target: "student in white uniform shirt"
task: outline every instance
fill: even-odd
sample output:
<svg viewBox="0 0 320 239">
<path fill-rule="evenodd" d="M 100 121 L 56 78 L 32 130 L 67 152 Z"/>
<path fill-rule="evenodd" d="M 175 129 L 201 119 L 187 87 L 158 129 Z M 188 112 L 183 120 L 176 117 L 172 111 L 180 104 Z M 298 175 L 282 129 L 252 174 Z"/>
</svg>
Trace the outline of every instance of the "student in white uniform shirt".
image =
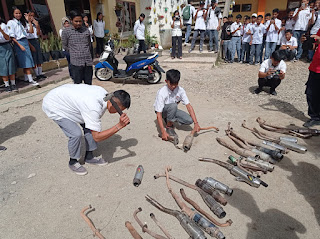
<svg viewBox="0 0 320 239">
<path fill-rule="evenodd" d="M 267 27 L 266 29 L 267 33 L 266 40 L 265 55 L 264 60 L 268 59 L 275 50 L 277 45 L 278 39 L 278 34 L 281 27 L 282 21 L 277 18 L 279 14 L 279 8 L 278 10 L 277 8 L 273 10 L 273 18 L 269 21 L 267 23 Z"/>
<path fill-rule="evenodd" d="M 291 30 L 286 30 L 285 33 L 285 37 L 283 37 L 281 41 L 281 45 L 280 50 L 284 53 L 287 60 L 291 61 L 295 58 L 297 50 L 298 45 L 297 40 L 294 36 L 293 38 L 293 34 Z"/>
<path fill-rule="evenodd" d="M 205 3 L 204 8 L 209 9 L 210 6 L 211 8 L 214 4 L 218 5 L 218 0 L 205 0 Z M 211 6 L 210 4 L 211 1 Z"/>
<path fill-rule="evenodd" d="M 231 34 L 232 36 L 230 46 L 231 44 L 231 59 L 230 63 L 232 63 L 234 62 L 235 54 L 237 51 L 238 61 L 239 63 L 241 59 L 241 32 L 242 24 L 241 22 L 242 16 L 243 15 L 239 14 L 236 16 L 236 20 L 231 26 Z"/>
<path fill-rule="evenodd" d="M 173 60 L 176 56 L 177 53 L 177 58 L 182 59 L 182 25 L 183 27 L 181 16 L 180 18 L 179 12 L 177 9 L 174 13 L 173 20 L 171 25 L 172 31 L 172 51 L 171 56 Z"/>
<path fill-rule="evenodd" d="M 138 20 L 135 22 L 134 29 L 134 33 L 139 42 L 138 55 L 142 50 L 145 54 L 146 53 L 145 36 L 145 26 L 143 22 L 145 18 L 145 14 L 143 13 L 141 13 Z"/>
<path fill-rule="evenodd" d="M 83 130 L 86 144 L 86 153 L 84 159 L 85 163 L 96 165 L 106 165 L 107 163 L 103 158 L 93 157 L 93 151 L 97 149 L 97 143 L 106 140 L 128 125 L 130 120 L 124 112 L 120 117 L 119 123 L 106 130 L 102 130 L 101 118 L 105 113 L 107 109 L 110 114 L 118 113 L 112 103 L 105 98 L 108 93 L 105 89 L 99 86 L 95 86 L 84 84 L 65 84 L 52 90 L 44 97 L 43 101 L 42 108 L 49 118 L 53 120 L 62 130 L 68 138 L 68 149 L 70 158 L 69 163 L 69 168 L 75 173 L 79 175 L 86 175 L 87 171 L 79 162 L 81 155 L 82 129 Z M 121 110 L 129 109 L 131 102 L 129 93 L 122 90 L 118 90 L 113 93 L 112 98 Z"/>
<path fill-rule="evenodd" d="M 13 7 L 13 19 L 8 21 L 7 26 L 9 31 L 9 35 L 14 43 L 14 49 L 16 54 L 17 64 L 18 68 L 23 68 L 25 81 L 27 81 L 31 84 L 35 86 L 40 85 L 35 81 L 33 80 L 31 70 L 35 65 L 32 56 L 28 41 L 26 37 L 28 33 L 29 33 L 33 33 L 33 29 L 31 19 L 29 15 L 25 15 L 25 19 L 23 16 L 21 11 L 17 7 Z M 27 29 L 27 25 L 26 20 L 30 26 L 30 32 Z"/>
<path fill-rule="evenodd" d="M 301 57 L 303 52 L 301 38 L 306 32 L 308 28 L 310 17 L 311 19 L 311 13 L 310 9 L 308 5 L 309 4 L 309 0 L 302 0 L 301 2 L 301 6 L 295 10 L 293 19 L 296 21 L 293 33 L 293 35 L 298 41 L 298 52 L 296 58 L 298 61 Z"/>
<path fill-rule="evenodd" d="M 15 56 L 12 47 L 10 43 L 11 41 L 5 21 L 0 16 L 0 66 L 1 64 L 0 71 L 0 76 L 4 82 L 6 92 L 10 93 L 12 91 L 17 91 L 17 89 L 15 79 L 16 67 L 15 60 Z"/>
<path fill-rule="evenodd" d="M 193 49 L 194 51 L 195 43 L 200 32 L 200 49 L 199 47 L 200 53 L 203 51 L 203 47 L 206 29 L 205 20 L 206 22 L 206 11 L 204 7 L 204 1 L 200 1 L 200 6 L 195 13 L 194 17 L 195 25 L 193 36 L 190 49 L 189 50 L 189 54 Z"/>
<path fill-rule="evenodd" d="M 242 43 L 241 62 L 244 63 L 249 63 L 250 53 L 251 32 L 251 28 L 250 17 L 249 16 L 245 16 L 245 19 L 244 24 L 242 28 Z"/>
<path fill-rule="evenodd" d="M 296 21 L 293 19 L 294 11 L 296 10 L 292 9 L 288 9 L 287 11 L 287 15 L 285 27 L 286 30 L 291 30 L 293 31 L 295 24 Z"/>
<path fill-rule="evenodd" d="M 183 23 L 185 27 L 186 25 L 185 41 L 184 45 L 186 46 L 188 44 L 191 32 L 191 28 L 193 17 L 196 11 L 194 7 L 190 4 L 191 2 L 191 0 L 188 0 L 188 4 L 182 9 L 182 13 Z"/>
<path fill-rule="evenodd" d="M 208 10 L 206 14 L 207 14 L 207 31 L 209 31 L 209 52 L 213 51 L 213 42 L 214 40 L 215 47 L 215 51 L 217 54 L 219 47 L 219 30 L 220 32 L 222 18 L 221 9 L 217 7 L 217 2 L 218 1 L 214 0 L 211 2 L 211 6 Z"/>
<path fill-rule="evenodd" d="M 93 26 L 94 33 L 96 40 L 96 57 L 99 57 L 104 50 L 104 41 L 105 31 L 104 33 L 105 26 L 105 22 L 103 19 L 103 14 L 100 12 L 97 13 L 97 17 L 94 21 Z"/>
<path fill-rule="evenodd" d="M 270 87 L 270 94 L 276 96 L 277 94 L 276 90 L 275 89 L 280 85 L 281 81 L 285 78 L 286 68 L 286 64 L 282 59 L 283 57 L 280 51 L 276 51 L 272 53 L 271 58 L 264 61 L 261 65 L 258 76 L 259 77 L 258 82 L 259 87 L 255 90 L 255 94 L 259 94 L 263 89 L 264 86 Z"/>
<path fill-rule="evenodd" d="M 29 46 L 30 46 L 31 51 L 34 62 L 35 65 L 34 70 L 36 77 L 37 80 L 44 79 L 48 78 L 44 74 L 43 76 L 42 68 L 43 60 L 42 53 L 40 45 L 39 38 L 41 31 L 40 26 L 37 20 L 35 20 L 35 12 L 30 10 L 25 11 L 29 16 L 31 19 L 32 24 L 33 28 L 33 33 L 27 33 L 27 38 L 30 44 Z M 28 25 L 28 31 L 30 32 L 30 25 Z"/>
<path fill-rule="evenodd" d="M 281 46 L 281 42 L 284 37 L 285 37 L 285 33 L 286 31 L 285 26 L 286 20 L 284 19 L 280 20 L 282 21 L 281 27 L 278 32 L 278 38 L 277 45 L 275 50 L 279 50 L 279 49 Z"/>
<path fill-rule="evenodd" d="M 174 129 L 174 122 L 178 122 L 179 124 L 188 125 L 194 123 L 194 127 L 193 132 L 200 132 L 200 127 L 198 122 L 193 108 L 188 98 L 184 89 L 177 84 L 179 84 L 181 73 L 177 70 L 172 69 L 166 72 L 166 85 L 159 90 L 158 90 L 154 105 L 154 109 L 157 116 L 157 120 L 161 133 L 162 139 L 167 141 L 169 136 L 173 137 L 177 135 Z M 189 114 L 177 108 L 180 102 L 187 107 Z M 163 118 L 166 123 L 166 125 L 163 124 Z"/>
<path fill-rule="evenodd" d="M 260 14 L 257 18 L 256 23 L 251 26 L 251 39 L 250 46 L 251 44 L 250 54 L 250 58 L 249 63 L 252 65 L 262 63 L 261 61 L 260 63 L 261 55 L 261 51 L 263 43 L 263 38 L 266 31 L 266 28 L 264 24 L 262 24 L 263 16 L 261 15 Z M 253 60 L 254 58 L 254 62 Z"/>
</svg>

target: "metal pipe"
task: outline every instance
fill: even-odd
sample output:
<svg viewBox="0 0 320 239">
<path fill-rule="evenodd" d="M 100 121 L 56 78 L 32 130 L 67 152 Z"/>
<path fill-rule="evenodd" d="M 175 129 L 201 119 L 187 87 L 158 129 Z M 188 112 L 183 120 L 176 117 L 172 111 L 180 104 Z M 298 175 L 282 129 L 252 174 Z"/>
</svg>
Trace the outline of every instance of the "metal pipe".
<svg viewBox="0 0 320 239">
<path fill-rule="evenodd" d="M 126 220 L 125 225 L 134 239 L 143 239 L 128 220 L 127 222 Z"/>
<path fill-rule="evenodd" d="M 89 226 L 94 233 L 94 236 L 96 236 L 100 239 L 105 239 L 105 238 L 100 232 L 93 224 L 91 220 L 89 219 L 85 213 L 88 209 L 90 209 L 94 210 L 90 204 L 89 206 L 88 206 L 81 210 L 81 216 Z"/>
<path fill-rule="evenodd" d="M 174 239 L 174 237 L 172 237 L 169 233 L 160 223 L 156 218 L 154 214 L 152 213 L 151 212 L 150 216 L 152 219 L 161 230 L 166 236 L 168 239 Z"/>
<path fill-rule="evenodd" d="M 142 211 L 142 208 L 139 207 L 137 210 L 135 210 L 133 215 L 135 219 L 139 225 L 142 229 L 142 232 L 147 233 L 154 238 L 159 239 L 167 239 L 167 238 L 157 234 L 148 229 L 148 226 L 147 225 L 142 223 L 138 217 L 137 214 Z"/>
</svg>

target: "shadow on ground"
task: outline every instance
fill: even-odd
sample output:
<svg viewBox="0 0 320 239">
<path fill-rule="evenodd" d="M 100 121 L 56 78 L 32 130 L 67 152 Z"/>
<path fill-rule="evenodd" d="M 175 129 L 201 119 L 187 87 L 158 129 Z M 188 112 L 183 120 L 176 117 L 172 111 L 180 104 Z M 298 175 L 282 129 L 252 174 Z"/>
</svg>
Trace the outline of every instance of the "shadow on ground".
<svg viewBox="0 0 320 239">
<path fill-rule="evenodd" d="M 136 154 L 134 151 L 130 150 L 130 148 L 137 145 L 138 144 L 138 140 L 134 138 L 126 139 L 127 140 L 122 140 L 122 136 L 115 134 L 108 140 L 103 141 L 98 144 L 98 148 L 95 152 L 95 155 L 102 155 L 103 158 L 110 163 L 113 163 L 123 159 L 136 156 Z M 125 156 L 123 152 L 117 154 L 123 155 L 124 156 L 114 157 L 115 152 L 116 152 L 118 147 L 120 147 L 120 150 L 125 152 Z"/>
<path fill-rule="evenodd" d="M 298 162 L 297 166 L 293 164 L 291 160 L 286 157 L 278 166 L 282 168 L 282 169 L 286 171 L 291 172 L 291 176 L 288 176 L 288 179 L 294 184 L 298 191 L 305 199 L 310 205 L 314 209 L 314 213 L 318 223 L 320 226 L 320 190 L 319 186 L 320 178 L 320 169 L 316 166 L 312 164 L 305 162 Z M 314 220 L 312 215 L 310 215 L 310 220 Z"/>
<path fill-rule="evenodd" d="M 303 112 L 297 109 L 296 107 L 289 103 L 278 99 L 272 98 L 270 98 L 268 103 L 260 105 L 259 106 L 263 109 L 269 111 L 279 111 L 288 115 L 292 117 L 300 120 L 304 122 L 308 120 L 308 117 L 305 116 Z M 271 108 L 274 106 L 276 109 Z"/>
<path fill-rule="evenodd" d="M 298 233 L 302 234 L 306 232 L 306 228 L 298 221 L 290 216 L 279 210 L 275 209 L 269 209 L 263 212 L 261 212 L 252 196 L 248 193 L 240 189 L 234 189 L 235 193 L 233 195 L 228 201 L 228 203 L 239 210 L 243 214 L 251 218 L 251 222 L 247 224 L 248 230 L 247 239 L 268 238 L 294 239 L 299 238 Z"/>
<path fill-rule="evenodd" d="M 0 130 L 0 144 L 1 144 L 10 139 L 14 137 L 22 135 L 26 133 L 31 126 L 36 120 L 36 118 L 32 116 L 24 116 L 17 121 L 6 126 L 5 128 L 1 129 Z"/>
</svg>

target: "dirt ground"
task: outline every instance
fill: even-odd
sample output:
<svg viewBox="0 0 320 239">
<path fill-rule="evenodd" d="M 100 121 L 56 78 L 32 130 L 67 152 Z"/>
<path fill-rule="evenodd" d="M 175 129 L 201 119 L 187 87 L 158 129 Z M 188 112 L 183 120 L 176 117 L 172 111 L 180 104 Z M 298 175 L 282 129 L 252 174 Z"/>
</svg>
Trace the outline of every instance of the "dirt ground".
<svg viewBox="0 0 320 239">
<path fill-rule="evenodd" d="M 133 218 L 133 212 L 140 206 L 143 210 L 139 216 L 143 222 L 147 222 L 149 228 L 161 234 L 160 230 L 149 216 L 152 211 L 174 238 L 189 238 L 175 218 L 161 212 L 148 203 L 144 197 L 148 194 L 168 208 L 179 209 L 167 189 L 164 178 L 154 180 L 153 175 L 164 172 L 165 165 L 172 165 L 172 174 L 193 184 L 199 178 L 212 177 L 230 186 L 235 191 L 231 197 L 227 197 L 228 203 L 224 208 L 228 215 L 221 222 L 232 219 L 234 223 L 231 227 L 220 228 L 226 237 L 232 239 L 280 238 L 284 239 L 307 238 L 319 238 L 320 232 L 320 160 L 320 137 L 298 141 L 309 149 L 305 155 L 291 152 L 278 164 L 273 172 L 262 176 L 263 180 L 269 184 L 268 188 L 253 188 L 246 184 L 235 181 L 233 176 L 225 169 L 217 165 L 197 161 L 198 157 L 211 157 L 225 161 L 232 152 L 217 143 L 216 137 L 224 137 L 227 123 L 231 122 L 236 131 L 253 140 L 257 140 L 250 132 L 240 127 L 243 120 L 247 120 L 248 125 L 258 127 L 255 119 L 259 116 L 275 124 L 286 126 L 293 124 L 301 126 L 307 118 L 307 107 L 304 91 L 308 73 L 308 64 L 302 62 L 288 63 L 288 72 L 286 78 L 278 88 L 278 96 L 271 96 L 264 92 L 259 95 L 251 94 L 257 83 L 258 66 L 251 66 L 236 64 L 219 66 L 213 69 L 209 65 L 185 64 L 161 64 L 165 70 L 172 68 L 178 69 L 182 72 L 181 86 L 185 88 L 196 113 L 200 126 L 204 127 L 212 125 L 220 128 L 220 133 L 208 132 L 198 135 L 190 151 L 186 153 L 176 149 L 173 145 L 158 138 L 153 105 L 157 90 L 164 85 L 164 76 L 160 84 L 150 85 L 131 80 L 122 85 L 123 81 L 95 82 L 110 91 L 121 89 L 128 91 L 132 97 L 132 106 L 127 112 L 131 120 L 131 124 L 109 139 L 99 144 L 96 154 L 101 155 L 111 163 L 103 167 L 84 166 L 88 169 L 88 176 L 77 176 L 68 169 L 67 139 L 55 123 L 46 117 L 41 108 L 41 100 L 48 91 L 59 85 L 72 82 L 68 80 L 33 91 L 5 99 L 0 102 L 0 145 L 6 146 L 8 150 L 0 154 L 0 203 L 1 207 L 0 226 L 0 237 L 4 239 L 23 238 L 93 238 L 91 230 L 80 216 L 81 209 L 90 204 L 97 210 L 88 215 L 105 237 L 114 239 L 131 237 L 124 225 L 128 219 L 144 238 L 151 238 L 148 234 L 143 234 Z M 139 164 L 143 165 L 145 172 L 142 184 L 136 188 L 131 184 L 136 168 Z M 103 128 L 112 127 L 118 120 L 119 116 L 106 113 L 103 119 Z M 205 211 L 210 212 L 198 194 L 190 189 L 185 188 L 186 194 L 198 203 Z M 190 131 L 189 127 L 180 127 L 177 131 L 181 142 Z M 173 189 L 178 193 L 181 186 L 172 182 Z"/>
</svg>

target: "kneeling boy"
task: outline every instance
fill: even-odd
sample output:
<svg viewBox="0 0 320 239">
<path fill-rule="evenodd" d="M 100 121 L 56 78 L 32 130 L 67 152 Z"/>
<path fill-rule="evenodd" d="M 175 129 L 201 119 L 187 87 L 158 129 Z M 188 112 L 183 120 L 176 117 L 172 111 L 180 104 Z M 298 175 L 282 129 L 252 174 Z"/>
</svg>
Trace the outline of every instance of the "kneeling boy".
<svg viewBox="0 0 320 239">
<path fill-rule="evenodd" d="M 194 123 L 194 132 L 200 132 L 200 127 L 195 114 L 193 108 L 190 103 L 185 91 L 182 87 L 178 86 L 180 79 L 180 71 L 172 69 L 166 72 L 166 80 L 167 85 L 161 88 L 157 93 L 156 99 L 154 104 L 154 108 L 157 115 L 157 121 L 159 126 L 161 130 L 161 135 L 162 139 L 167 141 L 169 136 L 174 136 L 176 135 L 173 124 L 175 121 L 181 124 L 188 125 Z M 178 109 L 178 105 L 181 101 L 186 106 L 189 114 L 183 111 Z M 166 127 L 164 127 L 163 120 L 164 119 L 166 123 Z"/>
</svg>

